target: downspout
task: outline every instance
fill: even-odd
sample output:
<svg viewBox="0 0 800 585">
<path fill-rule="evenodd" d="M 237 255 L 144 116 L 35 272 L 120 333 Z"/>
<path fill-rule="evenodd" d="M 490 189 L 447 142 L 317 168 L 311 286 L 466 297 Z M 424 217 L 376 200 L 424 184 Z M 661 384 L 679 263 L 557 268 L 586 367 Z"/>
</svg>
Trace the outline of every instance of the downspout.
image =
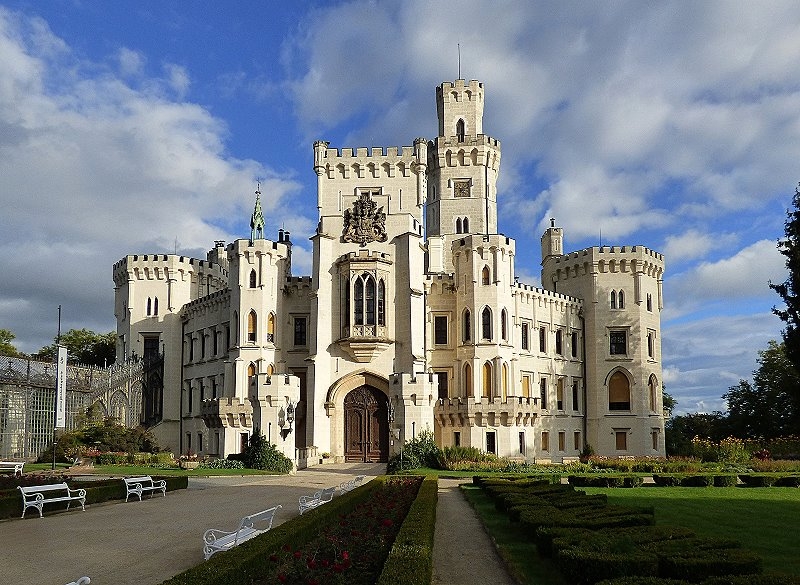
<svg viewBox="0 0 800 585">
<path fill-rule="evenodd" d="M 582 348 L 582 371 L 584 384 L 582 392 L 583 398 L 583 414 L 582 419 L 583 437 L 584 448 L 588 443 L 588 428 L 587 387 L 588 383 L 587 372 L 586 343 L 586 332 L 585 319 L 583 313 L 583 308 L 582 306 L 578 313 L 578 317 L 581 322 L 581 328 L 582 338 L 581 342 Z"/>
</svg>

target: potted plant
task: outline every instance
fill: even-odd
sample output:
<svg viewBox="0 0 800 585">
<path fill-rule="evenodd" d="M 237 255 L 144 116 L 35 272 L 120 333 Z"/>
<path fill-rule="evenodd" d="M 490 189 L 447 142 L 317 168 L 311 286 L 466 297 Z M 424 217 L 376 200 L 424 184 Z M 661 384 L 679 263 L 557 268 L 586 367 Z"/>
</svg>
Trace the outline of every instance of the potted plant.
<svg viewBox="0 0 800 585">
<path fill-rule="evenodd" d="M 189 470 L 191 469 L 195 469 L 199 466 L 199 461 L 197 455 L 190 449 L 185 453 L 187 454 L 181 456 L 178 462 L 180 468 Z"/>
</svg>

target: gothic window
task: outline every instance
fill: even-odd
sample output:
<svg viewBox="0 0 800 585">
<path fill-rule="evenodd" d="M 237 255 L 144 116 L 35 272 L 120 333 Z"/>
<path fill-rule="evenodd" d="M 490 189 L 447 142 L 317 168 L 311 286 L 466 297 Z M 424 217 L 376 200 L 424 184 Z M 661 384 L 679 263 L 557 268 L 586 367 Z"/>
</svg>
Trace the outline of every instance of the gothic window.
<svg viewBox="0 0 800 585">
<path fill-rule="evenodd" d="M 651 411 L 655 412 L 657 405 L 657 380 L 655 375 L 651 375 L 648 381 L 649 407 Z"/>
<path fill-rule="evenodd" d="M 482 370 L 482 397 L 487 398 L 492 398 L 492 364 L 488 361 L 484 363 Z"/>
<path fill-rule="evenodd" d="M 465 138 L 465 124 L 463 119 L 459 119 L 456 125 L 456 134 L 458 142 L 463 142 Z"/>
<path fill-rule="evenodd" d="M 620 309 L 624 309 L 625 303 L 625 297 L 624 292 L 625 291 L 621 290 L 618 293 L 618 308 Z"/>
<path fill-rule="evenodd" d="M 563 355 L 563 333 L 561 329 L 557 329 L 555 333 L 555 351 L 557 355 Z"/>
<path fill-rule="evenodd" d="M 492 340 L 492 316 L 491 311 L 488 306 L 483 309 L 481 317 L 482 317 L 482 338 L 486 340 Z"/>
<path fill-rule="evenodd" d="M 521 345 L 523 350 L 529 350 L 529 323 L 523 322 L 521 326 Z"/>
<path fill-rule="evenodd" d="M 149 297 L 148 296 L 147 303 L 147 314 L 149 317 L 152 313 L 152 299 Z"/>
<path fill-rule="evenodd" d="M 256 367 L 254 363 L 250 363 L 247 370 L 248 382 L 248 387 L 254 388 L 256 384 Z"/>
<path fill-rule="evenodd" d="M 255 312 L 251 310 L 248 316 L 248 336 L 247 340 L 251 343 L 255 343 L 257 336 L 256 332 L 257 328 L 257 316 Z"/>
<path fill-rule="evenodd" d="M 646 296 L 646 307 L 647 311 L 652 312 L 652 296 L 649 292 Z"/>
<path fill-rule="evenodd" d="M 364 321 L 363 301 L 364 297 L 364 284 L 362 278 L 357 278 L 354 287 L 354 325 L 363 325 Z"/>
<path fill-rule="evenodd" d="M 458 234 L 462 233 L 462 222 L 461 218 L 457 218 L 456 221 L 456 233 Z"/>
<path fill-rule="evenodd" d="M 469 309 L 465 309 L 463 315 L 463 319 L 462 338 L 465 343 L 471 341 L 471 317 Z"/>
<path fill-rule="evenodd" d="M 610 294 L 610 308 L 612 309 L 616 309 L 617 307 L 617 302 L 616 291 L 612 290 Z"/>
<path fill-rule="evenodd" d="M 158 299 L 156 296 L 154 299 L 154 306 L 153 313 L 154 315 L 158 315 Z"/>
<path fill-rule="evenodd" d="M 609 410 L 630 411 L 630 384 L 626 375 L 618 371 L 613 374 L 609 381 Z"/>
<path fill-rule="evenodd" d="M 267 321 L 267 342 L 274 343 L 275 339 L 275 317 L 273 313 L 269 313 Z"/>
<path fill-rule="evenodd" d="M 375 325 L 376 321 L 375 317 L 376 317 L 375 311 L 376 307 L 376 290 L 374 278 L 368 277 L 366 280 L 366 300 L 365 304 L 366 320 L 366 325 Z"/>
<path fill-rule="evenodd" d="M 463 220 L 463 229 L 462 233 L 469 233 L 469 219 L 465 217 Z"/>
<path fill-rule="evenodd" d="M 502 384 L 502 396 L 503 400 L 506 400 L 508 393 L 509 370 L 507 364 L 503 362 L 501 380 Z"/>
<path fill-rule="evenodd" d="M 472 397 L 472 380 L 471 367 L 469 363 L 466 363 L 464 369 L 464 397 Z"/>
<path fill-rule="evenodd" d="M 252 288 L 256 288 L 256 272 L 253 268 L 250 272 L 249 277 L 249 287 Z"/>
<path fill-rule="evenodd" d="M 342 307 L 343 319 L 343 326 L 350 326 L 350 315 L 351 309 L 350 302 L 351 298 L 350 289 L 350 282 L 344 277 L 342 284 L 344 291 L 344 306 Z"/>
<path fill-rule="evenodd" d="M 613 330 L 609 332 L 609 351 L 610 355 L 627 355 L 627 332 L 624 330 Z"/>
<path fill-rule="evenodd" d="M 378 326 L 384 326 L 386 321 L 385 316 L 385 300 L 386 294 L 384 281 L 381 279 L 378 284 Z"/>
<path fill-rule="evenodd" d="M 502 309 L 501 314 L 501 337 L 503 341 L 507 340 L 507 311 L 504 309 Z"/>
<path fill-rule="evenodd" d="M 482 271 L 482 284 L 485 285 L 489 285 L 490 283 L 490 272 L 488 266 L 484 266 L 484 267 Z"/>
</svg>

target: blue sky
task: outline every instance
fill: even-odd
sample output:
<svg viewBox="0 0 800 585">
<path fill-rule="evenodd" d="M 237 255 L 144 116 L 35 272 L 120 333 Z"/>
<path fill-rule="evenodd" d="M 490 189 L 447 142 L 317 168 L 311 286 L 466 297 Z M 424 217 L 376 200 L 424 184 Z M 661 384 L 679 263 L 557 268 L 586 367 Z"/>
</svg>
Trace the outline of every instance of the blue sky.
<svg viewBox="0 0 800 585">
<path fill-rule="evenodd" d="M 435 86 L 458 76 L 457 44 L 461 46 L 461 76 L 486 83 L 485 132 L 503 142 L 498 214 L 501 231 L 517 240 L 517 269 L 523 282 L 539 285 L 539 236 L 551 216 L 564 228 L 567 250 L 602 244 L 642 245 L 664 252 L 667 266 L 662 339 L 665 383 L 683 412 L 723 409 L 722 393 L 754 370 L 758 351 L 780 335 L 781 324 L 769 311 L 779 300 L 766 284 L 787 276 L 776 245 L 800 171 L 800 4 L 793 2 L 380 2 L 237 2 L 0 0 L 0 327 L 14 331 L 18 348 L 33 353 L 55 337 L 57 305 L 63 305 L 63 329 L 81 326 L 104 332 L 114 329 L 112 264 L 126 254 L 178 252 L 202 257 L 215 240 L 247 236 L 256 179 L 261 179 L 268 234 L 287 228 L 295 241 L 294 272 L 311 273 L 310 236 L 317 219 L 311 143 L 320 138 L 340 147 L 411 145 L 415 138 L 436 135 Z"/>
</svg>

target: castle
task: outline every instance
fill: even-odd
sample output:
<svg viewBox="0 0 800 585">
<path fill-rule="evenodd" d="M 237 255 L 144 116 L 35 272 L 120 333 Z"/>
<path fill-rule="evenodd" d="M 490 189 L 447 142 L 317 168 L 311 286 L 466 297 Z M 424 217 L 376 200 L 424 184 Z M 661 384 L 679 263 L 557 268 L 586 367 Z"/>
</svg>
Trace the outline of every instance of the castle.
<svg viewBox="0 0 800 585">
<path fill-rule="evenodd" d="M 291 234 L 280 229 L 276 240 L 266 240 L 258 190 L 248 238 L 216 243 L 203 260 L 170 254 L 128 255 L 113 266 L 118 340 L 117 359 L 163 360 L 163 383 L 148 385 L 143 397 L 141 420 L 171 449 L 221 457 L 240 452 L 253 432 L 259 431 L 301 467 L 318 463 L 323 452 L 338 461 L 384 461 L 420 432 L 429 428 L 440 446 L 460 445 L 526 461 L 574 460 L 587 445 L 603 456 L 664 456 L 660 327 L 664 263 L 662 255 L 643 246 L 597 247 L 564 253 L 563 232 L 552 220 L 542 237 L 542 288 L 520 283 L 515 275 L 515 240 L 498 232 L 496 183 L 501 159 L 501 142 L 483 133 L 484 85 L 460 79 L 437 86 L 438 137 L 431 141 L 419 138 L 405 148 L 333 148 L 321 140 L 313 145 L 319 219 L 314 235 L 312 276 L 293 276 Z"/>
</svg>

